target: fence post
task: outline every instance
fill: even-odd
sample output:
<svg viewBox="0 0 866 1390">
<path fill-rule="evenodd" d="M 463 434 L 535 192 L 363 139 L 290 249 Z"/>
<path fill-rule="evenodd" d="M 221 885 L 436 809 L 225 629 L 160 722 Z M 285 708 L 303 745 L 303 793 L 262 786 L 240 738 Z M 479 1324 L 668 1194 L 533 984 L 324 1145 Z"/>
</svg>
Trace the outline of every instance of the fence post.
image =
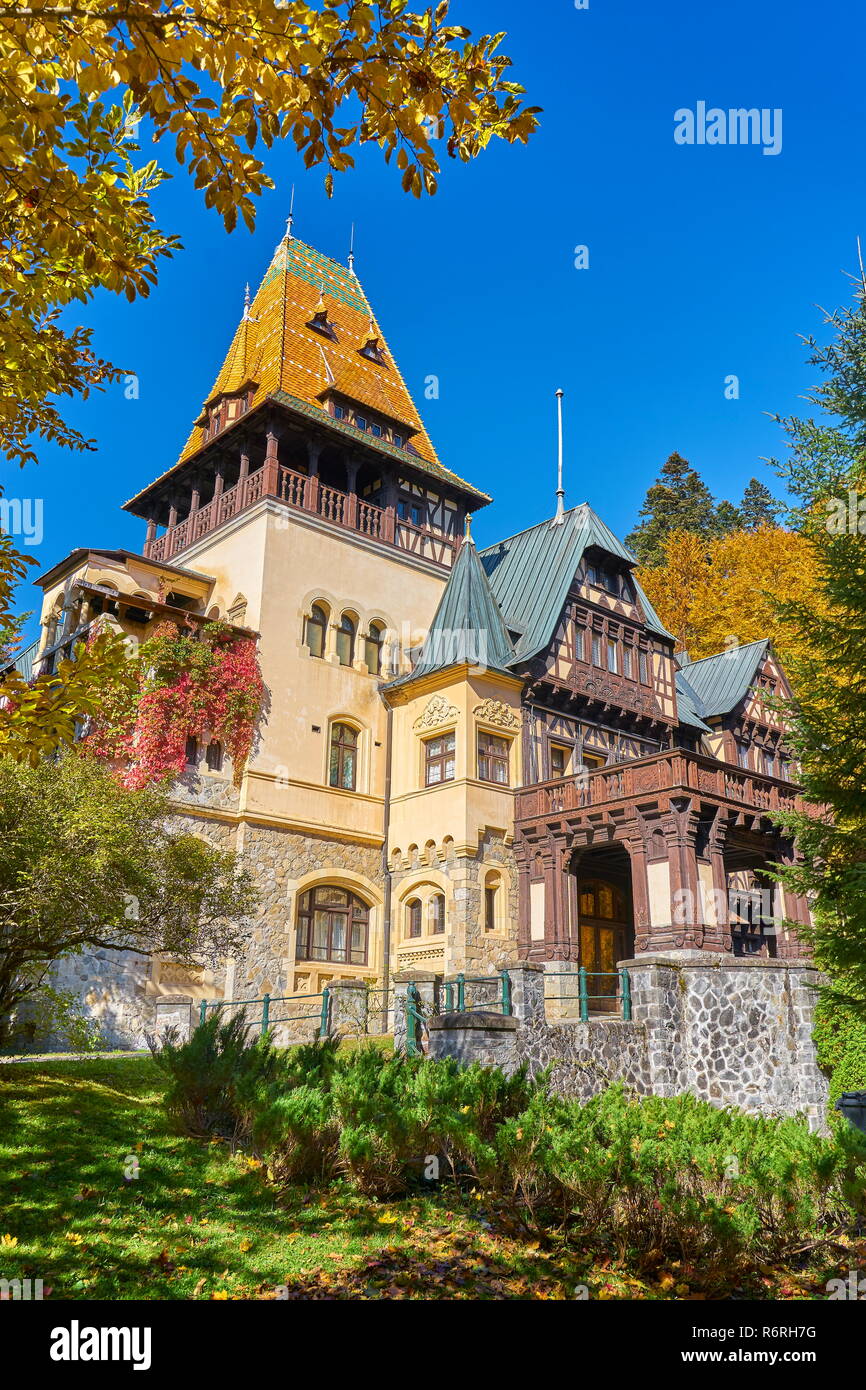
<svg viewBox="0 0 866 1390">
<path fill-rule="evenodd" d="M 264 1037 L 268 1030 L 269 1018 L 270 995 L 266 993 L 263 997 L 262 1006 L 261 1036 Z"/>
<path fill-rule="evenodd" d="M 446 1012 L 450 1013 L 454 1011 L 453 1002 L 453 983 L 450 981 L 446 981 L 445 985 L 446 1001 Z"/>
<path fill-rule="evenodd" d="M 620 973 L 622 985 L 622 1016 L 624 1021 L 631 1021 L 632 1015 L 631 992 L 629 974 L 627 969 L 621 969 Z"/>
<path fill-rule="evenodd" d="M 200 1003 L 199 1018 L 199 1026 L 204 1025 L 206 1018 L 208 1004 L 206 999 L 202 999 Z"/>
<path fill-rule="evenodd" d="M 512 1009 L 511 1004 L 511 996 L 510 977 L 508 971 L 501 971 L 502 995 L 502 1011 L 504 1016 L 511 1016 Z"/>
<path fill-rule="evenodd" d="M 587 987 L 587 971 L 585 967 L 580 967 L 578 974 L 579 980 L 579 1009 L 581 1021 L 586 1022 L 589 1018 L 589 1003 Z"/>
<path fill-rule="evenodd" d="M 328 987 L 324 985 L 322 993 L 322 999 L 320 1029 L 320 1036 L 324 1037 L 328 1034 L 329 1022 L 329 1015 L 330 993 Z"/>
<path fill-rule="evenodd" d="M 461 1013 L 465 1011 L 465 976 L 461 973 L 457 977 L 457 1011 Z"/>
</svg>

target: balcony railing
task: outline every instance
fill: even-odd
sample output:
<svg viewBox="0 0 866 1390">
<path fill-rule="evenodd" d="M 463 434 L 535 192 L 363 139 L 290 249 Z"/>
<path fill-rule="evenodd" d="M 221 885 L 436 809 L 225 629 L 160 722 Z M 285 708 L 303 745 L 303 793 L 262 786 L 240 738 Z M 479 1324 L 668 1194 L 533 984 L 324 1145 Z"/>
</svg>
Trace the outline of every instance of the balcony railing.
<svg viewBox="0 0 866 1390">
<path fill-rule="evenodd" d="M 795 785 L 701 755 L 675 749 L 643 758 L 525 787 L 517 791 L 516 818 L 518 822 L 542 819 L 612 802 L 637 798 L 659 792 L 681 790 L 720 801 L 735 802 L 751 809 L 770 811 L 801 811 L 809 808 Z"/>
<path fill-rule="evenodd" d="M 398 517 L 393 508 L 381 508 L 357 496 L 322 484 L 319 478 L 304 475 L 267 459 L 264 465 L 160 535 L 145 542 L 144 551 L 146 558 L 165 563 L 265 497 L 275 498 L 293 509 L 318 516 L 328 523 L 398 548 L 445 568 L 451 568 L 459 541 L 427 527 L 414 525 Z"/>
</svg>

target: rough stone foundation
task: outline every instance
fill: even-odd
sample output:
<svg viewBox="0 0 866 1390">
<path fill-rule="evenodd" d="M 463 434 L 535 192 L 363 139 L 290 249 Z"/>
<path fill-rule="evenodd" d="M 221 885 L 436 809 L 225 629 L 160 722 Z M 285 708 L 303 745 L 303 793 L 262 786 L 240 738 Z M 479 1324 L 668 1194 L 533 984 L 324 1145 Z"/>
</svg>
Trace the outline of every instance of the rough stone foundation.
<svg viewBox="0 0 866 1390">
<path fill-rule="evenodd" d="M 668 1096 L 689 1092 L 719 1107 L 729 1105 L 768 1116 L 803 1114 L 813 1130 L 824 1128 L 829 1087 L 817 1064 L 811 1030 L 819 977 L 816 969 L 802 962 L 722 957 L 699 951 L 681 951 L 621 963 L 629 970 L 633 1007 L 632 1022 L 606 1016 L 583 1022 L 547 1021 L 543 967 L 526 963 L 510 970 L 515 1028 L 503 1029 L 503 1018 L 479 1013 L 428 1020 L 430 1056 L 454 1055 L 466 1063 L 476 1060 L 512 1071 L 526 1060 L 534 1073 L 552 1065 L 552 1085 L 564 1095 L 585 1099 L 620 1079 L 640 1093 Z"/>
</svg>

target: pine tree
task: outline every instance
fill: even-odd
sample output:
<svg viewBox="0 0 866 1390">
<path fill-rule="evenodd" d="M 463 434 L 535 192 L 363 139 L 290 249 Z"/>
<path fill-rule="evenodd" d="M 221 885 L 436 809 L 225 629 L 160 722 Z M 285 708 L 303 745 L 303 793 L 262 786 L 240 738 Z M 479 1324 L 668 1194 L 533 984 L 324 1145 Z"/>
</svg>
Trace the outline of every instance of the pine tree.
<svg viewBox="0 0 866 1390">
<path fill-rule="evenodd" d="M 851 308 L 837 311 L 825 319 L 834 336 L 826 347 L 808 337 L 809 363 L 820 370 L 822 380 L 810 400 L 820 413 L 817 419 L 778 418 L 788 437 L 789 459 L 776 467 L 799 502 L 793 521 L 812 541 L 819 561 L 817 600 L 809 594 L 781 606 L 782 616 L 806 648 L 789 666 L 796 697 L 791 745 L 802 766 L 801 780 L 814 813 L 786 816 L 783 824 L 796 835 L 802 862 L 784 871 L 782 879 L 794 893 L 809 894 L 814 925 L 809 933 L 817 963 L 830 974 L 837 993 L 866 1015 L 866 534 L 866 285 Z"/>
<path fill-rule="evenodd" d="M 664 545 L 668 536 L 675 531 L 685 531 L 708 537 L 714 533 L 716 510 L 712 495 L 697 472 L 675 451 L 667 460 L 656 483 L 649 488 L 639 515 L 639 523 L 625 541 L 643 565 L 664 564 Z"/>
<path fill-rule="evenodd" d="M 773 497 L 769 489 L 756 478 L 752 478 L 747 487 L 738 510 L 742 529 L 753 531 L 763 526 L 775 526 L 783 508 Z"/>
<path fill-rule="evenodd" d="M 728 501 L 722 500 L 716 508 L 714 526 L 714 531 L 717 536 L 726 536 L 743 529 L 743 520 L 740 509 Z"/>
</svg>

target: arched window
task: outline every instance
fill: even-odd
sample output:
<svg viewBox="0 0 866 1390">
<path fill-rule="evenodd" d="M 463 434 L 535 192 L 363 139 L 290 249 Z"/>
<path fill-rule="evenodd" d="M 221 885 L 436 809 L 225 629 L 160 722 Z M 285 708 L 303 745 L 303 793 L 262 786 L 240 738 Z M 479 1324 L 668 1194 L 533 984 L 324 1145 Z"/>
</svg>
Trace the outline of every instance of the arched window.
<svg viewBox="0 0 866 1390">
<path fill-rule="evenodd" d="M 356 631 L 356 623 L 349 614 L 343 613 L 336 637 L 336 648 L 340 665 L 351 666 L 354 660 L 354 655 Z"/>
<path fill-rule="evenodd" d="M 433 895 L 430 901 L 430 930 L 432 934 L 443 934 L 445 930 L 445 899 L 444 894 L 438 893 Z"/>
<path fill-rule="evenodd" d="M 369 907 L 354 894 L 340 887 L 321 885 L 301 895 L 298 912 L 297 959 L 363 965 L 367 964 Z"/>
<path fill-rule="evenodd" d="M 419 938 L 422 934 L 422 905 L 420 899 L 411 899 L 407 904 L 407 936 L 410 938 Z"/>
<path fill-rule="evenodd" d="M 206 764 L 209 770 L 215 772 L 221 772 L 223 763 L 223 748 L 221 742 L 213 740 L 208 745 L 206 751 Z"/>
<path fill-rule="evenodd" d="M 324 608 L 319 604 L 313 604 L 309 615 L 305 621 L 305 641 L 311 656 L 320 658 L 324 656 L 325 650 L 327 623 L 327 614 Z"/>
<path fill-rule="evenodd" d="M 187 737 L 185 747 L 185 762 L 188 767 L 193 767 L 197 766 L 198 760 L 198 743 L 196 737 L 191 735 Z"/>
<path fill-rule="evenodd" d="M 348 725 L 343 723 L 336 723 L 331 726 L 329 769 L 329 784 L 333 787 L 351 791 L 356 789 L 358 744 L 358 731 Z"/>
<path fill-rule="evenodd" d="M 371 622 L 368 635 L 365 640 L 365 660 L 369 673 L 376 676 L 380 675 L 382 664 L 382 651 L 384 631 L 384 626 L 375 622 Z"/>
</svg>

